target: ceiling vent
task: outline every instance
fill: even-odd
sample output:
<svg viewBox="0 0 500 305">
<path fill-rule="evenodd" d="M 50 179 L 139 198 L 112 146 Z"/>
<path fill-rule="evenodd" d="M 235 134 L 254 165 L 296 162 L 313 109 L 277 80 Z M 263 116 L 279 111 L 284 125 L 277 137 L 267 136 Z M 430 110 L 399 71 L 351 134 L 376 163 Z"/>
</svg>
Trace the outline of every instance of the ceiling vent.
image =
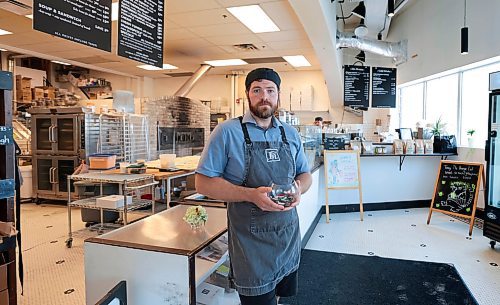
<svg viewBox="0 0 500 305">
<path fill-rule="evenodd" d="M 0 9 L 1 9 L 20 15 L 26 15 L 31 14 L 32 11 L 31 2 L 30 0 L 0 0 Z"/>
<path fill-rule="evenodd" d="M 239 44 L 233 45 L 234 48 L 240 51 L 255 51 L 259 50 L 259 48 L 253 44 L 249 43 L 242 43 L 244 44 Z"/>
</svg>

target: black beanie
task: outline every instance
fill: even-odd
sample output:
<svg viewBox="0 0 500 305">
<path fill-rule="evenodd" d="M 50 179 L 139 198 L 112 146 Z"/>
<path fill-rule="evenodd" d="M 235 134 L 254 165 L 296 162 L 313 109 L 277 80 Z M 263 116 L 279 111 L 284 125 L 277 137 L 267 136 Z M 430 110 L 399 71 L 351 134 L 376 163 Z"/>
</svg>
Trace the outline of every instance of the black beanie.
<svg viewBox="0 0 500 305">
<path fill-rule="evenodd" d="M 278 90 L 280 87 L 281 80 L 278 74 L 273 69 L 267 68 L 258 68 L 254 70 L 253 70 L 249 73 L 248 74 L 245 81 L 245 86 L 247 91 L 248 91 L 252 82 L 256 80 L 265 79 L 274 82 L 277 86 Z"/>
</svg>

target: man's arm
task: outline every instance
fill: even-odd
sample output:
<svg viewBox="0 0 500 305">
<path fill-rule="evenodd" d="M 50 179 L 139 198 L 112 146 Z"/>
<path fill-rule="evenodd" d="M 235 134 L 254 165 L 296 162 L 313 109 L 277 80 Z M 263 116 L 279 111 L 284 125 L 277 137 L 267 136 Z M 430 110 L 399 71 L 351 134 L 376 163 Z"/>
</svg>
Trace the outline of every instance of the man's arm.
<svg viewBox="0 0 500 305">
<path fill-rule="evenodd" d="M 223 178 L 221 177 L 210 177 L 197 173 L 195 176 L 195 186 L 197 192 L 211 198 L 229 202 L 238 202 L 243 201 L 252 202 L 264 211 L 280 211 L 284 209 L 284 207 L 275 203 L 266 195 L 271 191 L 270 187 L 249 188 L 232 184 Z"/>
<path fill-rule="evenodd" d="M 312 183 L 312 176 L 309 172 L 305 172 L 299 175 L 294 179 L 300 181 L 300 184 L 301 194 L 307 192 L 310 187 Z"/>
</svg>

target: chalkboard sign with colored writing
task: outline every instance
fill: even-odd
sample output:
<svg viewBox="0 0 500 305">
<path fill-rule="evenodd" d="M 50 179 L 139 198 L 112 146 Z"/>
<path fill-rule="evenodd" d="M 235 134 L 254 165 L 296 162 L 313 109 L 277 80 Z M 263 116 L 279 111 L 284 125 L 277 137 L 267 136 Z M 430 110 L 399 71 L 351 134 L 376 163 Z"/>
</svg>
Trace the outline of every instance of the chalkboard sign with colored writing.
<svg viewBox="0 0 500 305">
<path fill-rule="evenodd" d="M 325 207 L 326 215 L 326 222 L 329 223 L 329 190 L 335 190 L 358 189 L 359 194 L 360 212 L 360 219 L 363 220 L 363 214 L 364 210 L 363 208 L 362 191 L 360 169 L 360 156 L 358 150 L 325 150 L 324 155 L 325 177 L 326 185 L 325 189 L 326 193 L 326 203 Z"/>
<path fill-rule="evenodd" d="M 14 144 L 13 135 L 13 129 L 12 127 L 0 126 L 0 145 L 10 145 Z"/>
<path fill-rule="evenodd" d="M 359 162 L 358 160 L 359 156 L 358 151 L 325 151 L 325 168 L 327 184 L 327 188 L 359 188 Z"/>
<path fill-rule="evenodd" d="M 437 209 L 443 211 L 468 216 L 472 215 L 477 197 L 482 168 L 482 164 L 476 163 L 470 163 L 446 161 L 441 162 L 433 200 L 433 209 Z"/>
</svg>

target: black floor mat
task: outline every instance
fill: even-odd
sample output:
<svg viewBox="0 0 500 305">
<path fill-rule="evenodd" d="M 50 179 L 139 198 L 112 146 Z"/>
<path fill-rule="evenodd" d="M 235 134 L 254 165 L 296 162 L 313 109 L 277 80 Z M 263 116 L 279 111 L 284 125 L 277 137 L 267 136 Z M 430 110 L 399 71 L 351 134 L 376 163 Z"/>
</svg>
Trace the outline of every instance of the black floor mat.
<svg viewBox="0 0 500 305">
<path fill-rule="evenodd" d="M 384 258 L 373 256 L 366 256 L 308 250 L 303 250 L 299 272 L 299 292 L 297 296 L 290 298 L 282 298 L 279 303 L 294 305 L 330 305 L 334 304 L 345 305 L 377 305 L 410 304 L 447 305 L 478 304 L 473 297 L 453 265 L 427 262 Z"/>
</svg>

